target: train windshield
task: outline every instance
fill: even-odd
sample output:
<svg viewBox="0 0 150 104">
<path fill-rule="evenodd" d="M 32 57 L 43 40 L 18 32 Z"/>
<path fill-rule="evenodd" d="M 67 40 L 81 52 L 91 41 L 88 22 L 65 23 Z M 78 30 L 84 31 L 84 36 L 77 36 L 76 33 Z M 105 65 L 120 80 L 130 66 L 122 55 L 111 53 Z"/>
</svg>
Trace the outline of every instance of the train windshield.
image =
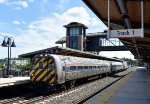
<svg viewBox="0 0 150 104">
<path fill-rule="evenodd" d="M 38 69 L 44 69 L 46 67 L 47 63 L 47 58 L 37 57 L 35 58 L 33 58 L 32 61 L 31 66 L 33 70 Z"/>
<path fill-rule="evenodd" d="M 49 70 L 54 69 L 55 69 L 55 67 L 54 60 L 50 58 L 44 57 L 36 57 L 32 59 L 31 67 L 33 70 L 37 69 L 41 69 L 42 70 L 46 68 L 51 69 Z"/>
</svg>

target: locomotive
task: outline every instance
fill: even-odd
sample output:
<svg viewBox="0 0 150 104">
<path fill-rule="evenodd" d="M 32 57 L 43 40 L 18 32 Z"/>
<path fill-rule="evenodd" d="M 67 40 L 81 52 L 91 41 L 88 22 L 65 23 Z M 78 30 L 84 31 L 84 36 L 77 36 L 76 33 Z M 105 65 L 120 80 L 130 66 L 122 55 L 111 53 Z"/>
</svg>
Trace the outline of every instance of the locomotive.
<svg viewBox="0 0 150 104">
<path fill-rule="evenodd" d="M 127 66 L 125 62 L 119 62 L 103 60 L 87 58 L 71 56 L 58 55 L 50 54 L 41 54 L 34 56 L 31 62 L 30 78 L 33 83 L 39 84 L 43 84 L 53 86 L 58 85 L 62 85 L 68 82 L 72 83 L 73 82 L 79 79 L 87 78 L 90 77 L 98 75 L 106 74 L 115 73 L 119 71 L 124 70 L 128 67 Z"/>
</svg>

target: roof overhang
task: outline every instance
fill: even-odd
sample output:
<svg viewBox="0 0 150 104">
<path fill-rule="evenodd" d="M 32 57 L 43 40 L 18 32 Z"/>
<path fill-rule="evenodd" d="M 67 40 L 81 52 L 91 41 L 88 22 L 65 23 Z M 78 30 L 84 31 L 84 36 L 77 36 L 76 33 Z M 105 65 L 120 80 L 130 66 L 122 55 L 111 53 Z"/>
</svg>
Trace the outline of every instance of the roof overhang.
<svg viewBox="0 0 150 104">
<path fill-rule="evenodd" d="M 110 28 L 114 30 L 131 28 L 136 29 L 141 28 L 141 0 L 114 0 L 110 0 Z M 146 62 L 150 62 L 150 54 L 149 50 L 150 46 L 149 47 L 150 41 L 150 0 L 142 0 L 144 3 L 143 2 L 144 18 L 144 38 L 134 38 L 136 39 L 128 38 L 120 39 L 124 44 L 131 52 L 135 57 L 136 58 L 140 59 Z M 108 0 L 83 0 L 83 1 L 96 15 L 107 27 L 108 24 Z"/>
<path fill-rule="evenodd" d="M 85 52 L 69 48 L 65 48 L 57 46 L 55 47 L 53 47 L 45 49 L 32 52 L 20 55 L 18 56 L 21 58 L 31 58 L 38 54 L 49 53 L 47 54 L 52 54 L 63 55 L 74 56 L 88 58 L 98 59 L 102 60 L 115 61 L 122 62 L 122 61 L 117 59 L 111 58 L 106 57 L 94 54 L 89 52 Z"/>
</svg>

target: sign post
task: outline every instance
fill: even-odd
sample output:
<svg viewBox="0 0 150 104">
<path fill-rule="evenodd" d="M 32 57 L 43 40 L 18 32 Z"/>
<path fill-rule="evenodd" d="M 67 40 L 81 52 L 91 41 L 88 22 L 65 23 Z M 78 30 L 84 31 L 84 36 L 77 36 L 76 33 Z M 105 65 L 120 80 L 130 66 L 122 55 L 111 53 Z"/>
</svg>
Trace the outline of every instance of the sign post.
<svg viewBox="0 0 150 104">
<path fill-rule="evenodd" d="M 108 0 L 108 29 L 107 34 L 107 38 L 110 38 L 110 0 Z"/>
</svg>

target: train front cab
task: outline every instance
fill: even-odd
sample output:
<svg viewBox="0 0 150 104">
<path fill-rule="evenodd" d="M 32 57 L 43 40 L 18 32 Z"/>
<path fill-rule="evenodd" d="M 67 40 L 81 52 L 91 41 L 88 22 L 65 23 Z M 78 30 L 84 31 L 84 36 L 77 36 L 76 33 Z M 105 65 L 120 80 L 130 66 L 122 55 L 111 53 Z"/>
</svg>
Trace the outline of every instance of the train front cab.
<svg viewBox="0 0 150 104">
<path fill-rule="evenodd" d="M 35 83 L 46 84 L 55 84 L 56 82 L 56 72 L 54 58 L 52 57 L 48 57 L 50 56 L 43 54 L 45 55 L 41 54 L 39 55 L 35 55 L 37 56 L 33 57 L 31 64 L 30 77 L 31 81 Z"/>
</svg>

